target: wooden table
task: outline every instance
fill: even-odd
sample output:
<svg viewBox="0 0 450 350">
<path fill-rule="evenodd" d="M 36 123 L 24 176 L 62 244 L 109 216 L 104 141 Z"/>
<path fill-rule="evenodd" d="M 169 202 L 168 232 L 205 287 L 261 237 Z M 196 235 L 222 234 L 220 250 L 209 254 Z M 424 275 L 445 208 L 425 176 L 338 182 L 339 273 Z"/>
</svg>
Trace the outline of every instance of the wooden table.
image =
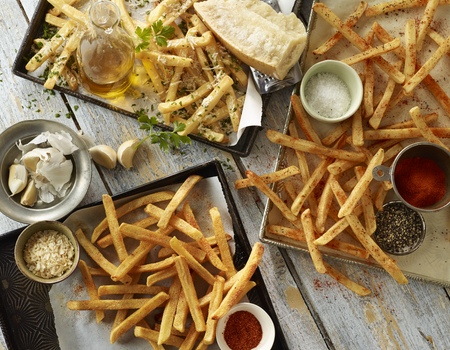
<svg viewBox="0 0 450 350">
<path fill-rule="evenodd" d="M 289 349 L 450 349 L 450 306 L 448 290 L 435 285 L 412 280 L 406 285 L 399 285 L 386 273 L 326 259 L 329 263 L 343 271 L 352 279 L 371 289 L 373 293 L 369 296 L 359 297 L 332 280 L 316 272 L 308 254 L 267 245 L 260 268 L 284 333 Z M 62 116 L 57 120 L 76 130 L 80 129 L 100 142 L 116 148 L 127 139 L 144 137 L 137 121 L 59 93 L 53 96 L 45 93 L 43 87 L 12 75 L 11 67 L 37 3 L 37 0 L 21 0 L 13 1 L 1 0 L 0 5 L 0 131 L 22 120 L 42 118 L 54 120 L 56 112 Z M 234 181 L 241 178 L 245 170 L 249 169 L 261 174 L 274 171 L 277 147 L 266 140 L 265 131 L 269 129 L 281 130 L 286 118 L 292 88 L 286 88 L 271 96 L 263 120 L 263 129 L 259 134 L 250 156 L 242 159 L 194 141 L 192 145 L 167 154 L 161 152 L 157 146 L 146 144 L 139 149 L 132 170 L 125 170 L 122 166 L 110 171 L 94 166 L 91 186 L 82 205 L 100 200 L 103 193 L 115 194 L 212 159 L 218 159 L 223 165 L 230 187 L 234 189 Z M 252 244 L 258 241 L 258 233 L 266 200 L 258 191 L 250 190 L 232 191 L 249 239 Z M 0 235 L 23 225 L 0 214 Z M 312 1 L 304 1 L 302 17 L 308 19 Z M 70 112 L 70 119 L 64 116 Z"/>
</svg>

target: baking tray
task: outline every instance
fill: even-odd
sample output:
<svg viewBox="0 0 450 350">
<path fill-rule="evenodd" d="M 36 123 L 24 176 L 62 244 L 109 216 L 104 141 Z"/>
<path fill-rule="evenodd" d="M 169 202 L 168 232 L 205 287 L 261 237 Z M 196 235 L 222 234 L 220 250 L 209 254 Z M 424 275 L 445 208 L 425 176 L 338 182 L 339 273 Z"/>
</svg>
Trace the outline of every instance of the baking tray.
<svg viewBox="0 0 450 350">
<path fill-rule="evenodd" d="M 55 328 L 54 317 L 48 293 L 51 287 L 31 281 L 24 277 L 18 269 L 14 261 L 14 244 L 23 227 L 7 233 L 0 237 L 0 279 L 2 283 L 0 290 L 0 327 L 5 338 L 7 350 L 37 349 L 41 350 L 60 349 L 58 339 Z M 214 160 L 147 184 L 114 196 L 113 200 L 117 200 L 139 194 L 146 191 L 182 182 L 190 175 L 200 175 L 205 178 L 218 177 L 233 225 L 236 252 L 233 259 L 237 270 L 243 268 L 249 256 L 251 248 L 234 201 L 227 183 L 225 175 L 219 162 Z M 276 335 L 273 349 L 282 350 L 289 350 L 259 269 L 257 269 L 252 279 L 258 284 L 247 295 L 251 302 L 260 306 L 268 312 L 274 322 L 276 330 Z M 102 204 L 97 202 L 74 211 Z M 109 344 L 105 339 L 105 346 Z"/>
<path fill-rule="evenodd" d="M 33 41 L 39 34 L 43 32 L 43 26 L 45 15 L 52 6 L 45 0 L 40 0 L 31 21 L 18 52 L 12 68 L 13 73 L 18 76 L 44 86 L 45 80 L 36 77 L 30 76 L 25 68 L 26 62 L 25 57 L 31 57 L 30 53 Z M 192 139 L 222 150 L 226 151 L 241 157 L 247 157 L 250 153 L 255 142 L 260 126 L 252 126 L 246 128 L 238 142 L 233 146 L 229 146 L 207 140 L 194 134 L 188 135 Z M 54 89 L 62 93 L 70 95 L 83 100 L 122 114 L 131 118 L 138 119 L 137 115 L 131 112 L 113 105 L 104 100 L 100 100 L 76 91 L 74 92 L 67 88 L 55 85 Z M 262 95 L 263 103 L 263 113 L 262 118 L 264 118 L 265 112 L 270 99 L 270 94 Z M 293 12 L 299 15 L 301 8 L 301 1 L 297 1 L 294 7 Z M 164 124 L 157 124 L 162 129 L 168 131 L 173 131 L 173 128 Z"/>
<path fill-rule="evenodd" d="M 393 256 L 402 272 L 409 278 L 439 285 L 445 287 L 450 287 L 450 260 L 447 253 L 450 249 L 450 234 L 448 229 L 450 218 L 450 209 L 445 209 L 436 213 L 422 213 L 426 222 L 427 232 L 425 239 L 421 247 L 414 253 L 404 256 Z M 266 200 L 262 224 L 260 229 L 259 236 L 262 242 L 276 245 L 282 248 L 294 249 L 310 255 L 305 241 L 299 242 L 286 238 L 273 235 L 268 232 L 268 227 L 273 224 L 280 224 L 291 227 L 289 223 L 280 219 L 281 214 L 279 214 L 271 201 Z M 302 59 L 301 66 L 304 73 L 314 62 L 317 56 L 308 55 L 309 51 L 315 48 L 311 43 L 311 37 L 317 27 L 320 31 L 324 38 L 334 33 L 332 28 L 329 33 L 325 32 L 327 28 L 318 22 L 318 15 L 312 10 L 309 22 L 310 26 L 308 30 L 307 52 Z M 320 249 L 323 254 L 341 262 L 355 264 L 362 267 L 368 267 L 384 271 L 373 259 L 367 260 L 359 258 L 321 246 Z M 276 171 L 285 168 L 293 155 L 289 155 L 290 150 L 286 147 L 280 146 L 277 152 Z M 327 135 L 337 124 L 324 124 L 311 119 L 314 129 L 321 132 L 321 138 Z M 405 103 L 389 114 L 384 118 L 389 119 L 389 124 L 395 122 L 397 117 L 403 112 L 408 111 L 411 106 Z M 292 106 L 289 106 L 288 115 L 282 132 L 287 134 L 290 121 L 296 122 Z M 425 102 L 432 105 L 428 108 L 443 114 L 442 110 L 431 95 L 430 99 Z M 269 185 L 276 193 L 282 194 L 283 181 Z M 384 15 L 383 17 L 396 16 L 399 21 L 396 13 L 400 13 L 400 16 L 420 10 L 416 9 L 411 9 Z M 436 126 L 450 126 L 447 116 L 440 116 Z M 356 7 L 355 3 L 346 2 L 343 11 L 348 14 Z M 330 7 L 339 7 L 339 3 L 332 0 L 314 1 L 324 3 Z M 398 199 L 391 189 L 386 197 L 385 202 Z M 347 40 L 340 48 L 352 49 Z M 292 93 L 299 95 L 300 82 Z M 357 29 L 364 27 L 364 22 L 358 22 Z M 330 50 L 326 58 L 333 58 L 333 52 Z M 338 47 L 336 55 L 342 55 L 342 51 Z M 348 242 L 356 244 L 354 240 L 343 239 Z M 303 134 L 297 123 L 298 134 Z M 338 13 L 341 19 L 346 16 Z M 445 85 L 445 79 L 439 82 Z M 378 186 L 374 179 L 373 186 Z M 357 53 L 352 51 L 348 56 Z M 372 1 L 369 6 L 377 2 Z"/>
</svg>

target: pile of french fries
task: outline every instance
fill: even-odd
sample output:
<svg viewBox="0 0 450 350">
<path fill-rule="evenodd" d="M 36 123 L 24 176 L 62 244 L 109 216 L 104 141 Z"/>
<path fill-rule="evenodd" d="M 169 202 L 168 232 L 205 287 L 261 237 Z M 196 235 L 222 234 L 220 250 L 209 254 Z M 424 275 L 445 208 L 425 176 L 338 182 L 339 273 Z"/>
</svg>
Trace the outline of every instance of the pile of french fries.
<svg viewBox="0 0 450 350">
<path fill-rule="evenodd" d="M 216 207 L 211 208 L 209 214 L 211 218 L 214 236 L 206 238 L 201 231 L 187 197 L 193 186 L 203 178 L 193 175 L 186 179 L 176 192 L 164 191 L 153 193 L 133 200 L 117 208 L 109 195 L 103 195 L 103 202 L 106 218 L 93 230 L 90 241 L 81 229 L 76 230 L 76 236 L 80 244 L 98 267 L 89 266 L 81 259 L 79 265 L 90 300 L 70 300 L 67 305 L 70 310 L 95 310 L 97 323 L 101 322 L 105 315 L 105 310 L 117 310 L 110 337 L 111 344 L 115 342 L 126 332 L 133 327 L 135 336 L 148 340 L 153 349 L 164 349 L 163 344 L 179 347 L 181 349 L 205 349 L 215 341 L 216 328 L 218 320 L 226 315 L 232 306 L 238 303 L 256 284 L 250 280 L 262 257 L 265 248 L 259 243 L 255 244 L 244 268 L 236 272 L 228 242 L 232 238 L 224 230 L 222 219 L 219 211 Z M 130 223 L 123 222 L 119 224 L 119 219 L 124 215 L 143 207 L 148 216 L 136 222 Z M 163 307 L 161 320 L 152 330 L 144 318 L 158 307 Z M 115 265 L 100 251 L 113 244 L 120 266 Z M 194 280 L 197 275 L 210 287 L 204 296 L 199 297 Z M 94 281 L 94 276 L 110 276 L 113 284 L 97 286 Z M 128 252 L 124 238 L 130 237 L 140 242 L 138 247 L 132 252 Z M 148 263 L 147 256 L 153 249 L 159 249 L 158 256 L 161 260 Z M 167 237 L 178 230 L 193 241 L 185 242 L 175 236 Z M 103 295 L 123 295 L 121 300 L 104 298 Z M 155 284 L 170 279 L 170 287 Z M 168 202 L 163 210 L 154 203 Z M 208 269 L 203 265 L 209 261 L 213 267 Z M 189 314 L 193 323 L 187 329 Z M 174 212 L 182 203 L 182 210 L 178 213 Z M 147 284 L 138 284 L 144 277 Z M 149 229 L 153 224 L 157 227 L 153 230 Z M 215 275 L 209 271 L 218 271 Z M 144 294 L 138 298 L 136 294 Z M 130 314 L 128 310 L 136 310 Z M 144 296 L 154 295 L 150 298 Z"/>
<path fill-rule="evenodd" d="M 136 54 L 136 58 L 141 61 L 161 101 L 158 108 L 166 125 L 177 121 L 186 125 L 185 130 L 178 132 L 182 137 L 193 133 L 214 142 L 229 143 L 229 133 L 238 131 L 245 95 L 237 97 L 232 84 L 236 83 L 245 89 L 248 80 L 239 63 L 217 40 L 195 13 L 192 6 L 195 0 L 165 0 L 158 3 L 152 2 L 152 7 L 144 22 L 132 18 L 129 14 L 124 0 L 112 0 L 121 10 L 121 25 L 137 46 L 140 42 L 136 32 L 137 27 L 144 29 L 161 20 L 164 26 L 172 26 L 175 30 L 174 38 L 167 40 L 167 46 L 157 46 L 155 39 L 150 39 L 148 48 Z M 53 26 L 59 27 L 59 31 L 48 41 L 37 39 L 42 47 L 29 61 L 26 66 L 27 71 L 33 72 L 45 62 L 50 62 L 51 70 L 44 85 L 48 89 L 53 89 L 59 77 L 63 76 L 72 91 L 78 90 L 79 74 L 66 65 L 76 50 L 81 38 L 89 25 L 89 16 L 73 6 L 77 0 L 48 0 L 54 7 L 46 16 L 46 22 Z M 185 35 L 174 20 L 182 20 L 188 29 Z M 60 18 L 61 13 L 68 18 Z M 56 51 L 63 46 L 62 52 Z"/>
<path fill-rule="evenodd" d="M 294 120 L 289 126 L 289 136 L 269 129 L 266 134 L 269 140 L 286 147 L 295 156 L 289 167 L 261 177 L 247 170 L 248 179 L 236 181 L 236 189 L 254 185 L 273 202 L 289 225 L 269 225 L 268 233 L 306 243 L 315 267 L 319 273 L 326 273 L 359 295 L 371 294 L 370 290 L 352 281 L 323 261 L 320 246 L 326 246 L 366 260 L 370 257 L 382 267 L 401 285 L 408 282 L 393 258 L 383 252 L 371 236 L 376 230 L 375 209 L 381 210 L 387 193 L 393 186 L 389 181 L 380 182 L 378 189 L 371 192 L 372 172 L 375 166 L 382 164 L 389 165 L 402 149 L 401 142 L 409 143 L 420 137 L 449 149 L 440 139 L 450 137 L 450 128 L 434 128 L 428 126 L 437 120 L 438 113 L 423 115 L 417 105 L 409 110 L 410 120 L 381 127 L 381 121 L 391 109 L 403 99 L 413 98 L 415 88 L 422 82 L 439 103 L 446 114 L 450 117 L 450 99 L 430 74 L 435 66 L 450 51 L 450 36 L 446 40 L 430 28 L 435 11 L 439 11 L 439 0 L 422 1 L 404 0 L 384 3 L 369 8 L 363 0 L 344 22 L 323 3 L 315 3 L 313 10 L 337 31 L 330 39 L 312 52 L 317 55 L 327 53 L 340 39 L 348 41 L 362 52 L 342 61 L 359 69 L 364 88 L 363 102 L 357 112 L 349 119 L 339 124 L 323 139 L 318 136 L 302 106 L 299 96 L 294 95 L 290 98 L 296 121 L 307 139 L 301 139 Z M 363 38 L 352 29 L 362 15 L 371 16 L 402 8 L 425 6 L 417 31 L 414 19 L 406 21 L 403 34 L 406 48 L 402 46 L 400 37 L 393 38 L 376 20 Z M 421 49 L 426 34 L 440 46 L 422 66 L 417 62 L 416 55 Z M 374 83 L 382 79 L 374 79 L 374 62 L 389 78 L 386 86 L 380 86 L 382 93 L 374 97 Z M 311 173 L 305 154 L 310 158 L 320 157 L 320 162 Z M 278 188 L 283 190 L 277 195 L 267 184 L 280 181 Z M 399 60 L 392 64 L 387 60 L 389 51 L 395 53 Z M 378 38 L 383 45 L 373 47 L 374 38 Z M 354 240 L 344 239 L 349 233 Z M 356 240 L 356 245 L 343 242 Z M 363 222 L 358 218 L 364 214 Z M 393 94 L 396 87 L 399 91 Z"/>
</svg>

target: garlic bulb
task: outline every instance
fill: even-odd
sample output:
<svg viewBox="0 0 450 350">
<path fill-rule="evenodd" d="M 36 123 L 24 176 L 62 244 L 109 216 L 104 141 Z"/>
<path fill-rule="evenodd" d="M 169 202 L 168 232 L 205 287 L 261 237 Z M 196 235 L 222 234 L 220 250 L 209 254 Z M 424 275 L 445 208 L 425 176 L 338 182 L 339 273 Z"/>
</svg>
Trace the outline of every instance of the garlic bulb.
<svg viewBox="0 0 450 350">
<path fill-rule="evenodd" d="M 24 192 L 22 193 L 20 202 L 22 205 L 29 206 L 33 206 L 36 201 L 37 197 L 37 192 L 34 179 L 33 181 L 32 179 L 28 184 Z"/>
<path fill-rule="evenodd" d="M 117 155 L 115 151 L 110 146 L 104 145 L 99 145 L 92 147 L 88 150 L 90 154 L 92 159 L 98 164 L 108 169 L 113 169 L 116 165 L 117 159 Z"/>
<path fill-rule="evenodd" d="M 12 195 L 19 193 L 26 187 L 28 174 L 26 169 L 24 165 L 18 164 L 14 164 L 10 166 L 9 170 L 9 174 L 8 185 Z"/>
<path fill-rule="evenodd" d="M 128 169 L 132 167 L 133 158 L 135 153 L 137 149 L 135 147 L 139 142 L 139 140 L 128 140 L 119 146 L 117 154 L 118 160 L 121 165 Z"/>
</svg>

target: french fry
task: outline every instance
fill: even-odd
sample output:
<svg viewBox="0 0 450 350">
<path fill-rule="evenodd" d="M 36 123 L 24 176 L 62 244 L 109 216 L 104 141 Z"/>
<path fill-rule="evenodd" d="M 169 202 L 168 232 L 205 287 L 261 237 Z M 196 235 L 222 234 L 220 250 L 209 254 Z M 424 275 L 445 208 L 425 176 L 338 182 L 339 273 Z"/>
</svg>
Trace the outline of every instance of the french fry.
<svg viewBox="0 0 450 350">
<path fill-rule="evenodd" d="M 215 206 L 214 208 L 210 209 L 209 214 L 210 214 L 213 226 L 213 230 L 216 238 L 217 244 L 219 248 L 222 261 L 226 269 L 225 271 L 228 279 L 237 273 L 236 272 L 230 250 L 227 241 L 223 226 L 222 220 L 218 210 Z"/>
<path fill-rule="evenodd" d="M 301 101 L 299 96 L 294 93 L 291 97 L 291 103 L 297 120 L 307 139 L 310 141 L 322 146 L 321 140 L 313 128 L 307 115 L 304 109 Z"/>
<path fill-rule="evenodd" d="M 75 234 L 79 243 L 90 257 L 104 270 L 111 275 L 115 272 L 116 266 L 107 260 L 101 253 L 86 237 L 84 233 L 80 228 L 75 233 Z M 119 280 L 125 284 L 129 284 L 132 278 L 126 274 L 115 280 Z"/>
<path fill-rule="evenodd" d="M 359 295 L 363 296 L 371 294 L 370 290 L 354 282 L 348 278 L 340 272 L 325 262 L 323 262 L 326 269 L 326 274 L 328 275 L 352 291 Z"/>
<path fill-rule="evenodd" d="M 118 300 L 88 300 L 68 301 L 67 306 L 70 310 L 111 310 L 134 309 L 138 309 L 145 305 L 151 299 L 145 298 L 140 299 Z"/>
<path fill-rule="evenodd" d="M 165 307 L 164 310 L 161 323 L 161 327 L 158 339 L 158 345 L 162 345 L 169 338 L 171 334 L 172 326 L 174 315 L 176 311 L 176 308 L 181 290 L 181 284 L 178 276 L 174 276 L 170 287 L 169 294 L 168 302 Z"/>
<path fill-rule="evenodd" d="M 142 206 L 144 206 L 150 203 L 154 203 L 169 200 L 174 196 L 174 192 L 168 191 L 163 191 L 155 193 L 146 196 L 140 197 L 127 203 L 120 207 L 116 209 L 117 218 L 120 218 L 130 212 Z M 95 243 L 100 235 L 108 228 L 108 222 L 106 218 L 100 222 L 94 230 L 91 240 L 92 243 Z"/>
<path fill-rule="evenodd" d="M 400 139 L 404 139 L 421 137 L 423 136 L 419 128 L 406 128 L 404 129 L 389 129 L 367 130 L 364 131 L 364 138 L 367 140 L 377 140 Z M 450 128 L 435 128 L 431 127 L 433 128 L 429 128 L 436 137 L 443 138 L 450 138 Z"/>
<path fill-rule="evenodd" d="M 329 134 L 323 139 L 321 140 L 323 145 L 328 146 L 332 144 L 337 140 L 351 128 L 352 124 L 352 119 L 350 118 L 342 122 Z M 365 82 L 367 82 L 367 78 L 366 77 Z M 366 110 L 366 114 L 367 116 L 367 112 Z"/>
<path fill-rule="evenodd" d="M 412 108 L 409 112 L 413 120 L 417 127 L 420 131 L 424 138 L 429 142 L 434 143 L 448 150 L 448 149 L 430 129 L 424 120 L 420 112 L 419 106 L 418 108 L 417 106 Z"/>
<path fill-rule="evenodd" d="M 233 131 L 238 133 L 241 116 L 241 110 L 233 88 L 229 88 L 227 92 L 226 93 L 225 98 L 231 121 L 233 126 Z M 221 56 L 216 56 L 219 57 Z"/>
<path fill-rule="evenodd" d="M 100 296 L 98 292 L 94 282 L 85 261 L 81 260 L 79 260 L 79 262 L 78 266 L 82 274 L 83 280 L 84 282 L 90 298 L 92 300 L 100 300 L 99 297 Z M 103 310 L 96 310 L 96 315 L 97 323 L 100 323 L 105 316 L 105 314 Z"/>
<path fill-rule="evenodd" d="M 146 283 L 148 287 L 150 287 L 154 284 L 160 281 L 165 280 L 172 277 L 177 275 L 177 270 L 175 266 L 173 266 L 157 272 L 148 276 L 147 278 L 147 282 Z"/>
<path fill-rule="evenodd" d="M 150 61 L 154 63 L 163 62 L 165 66 L 184 67 L 188 67 L 194 64 L 192 59 L 180 56 L 151 51 L 144 51 L 139 53 L 134 56 L 142 61 L 146 60 Z M 211 89 L 212 91 L 212 86 Z"/>
<path fill-rule="evenodd" d="M 105 210 L 106 217 L 108 221 L 108 225 L 110 229 L 112 240 L 120 262 L 124 261 L 128 255 L 122 236 L 119 231 L 119 227 L 118 220 L 114 204 L 111 196 L 107 195 L 103 195 L 102 197 Z"/>
<path fill-rule="evenodd" d="M 298 228 L 302 229 L 301 221 L 297 217 L 277 195 L 259 178 L 256 174 L 251 171 L 246 171 L 246 175 L 253 183 L 256 187 L 260 190 L 272 201 L 274 205 L 278 207 L 284 217 L 292 223 Z"/>
<path fill-rule="evenodd" d="M 319 251 L 317 245 L 314 243 L 315 235 L 311 215 L 309 208 L 302 213 L 301 218 L 302 223 L 305 232 L 306 240 L 311 257 L 314 265 L 317 271 L 322 274 L 326 272 L 326 269 L 323 263 L 322 257 Z"/>
<path fill-rule="evenodd" d="M 160 286 L 154 286 L 148 287 L 147 285 L 131 284 L 129 285 L 103 285 L 99 286 L 98 291 L 98 295 L 100 296 L 116 294 L 143 294 L 156 295 L 161 292 L 168 293 L 169 289 L 168 287 Z"/>
<path fill-rule="evenodd" d="M 415 73 L 416 61 L 416 34 L 415 21 L 416 20 L 412 19 L 407 21 L 405 31 L 405 41 L 406 51 L 404 71 L 405 77 L 405 82 L 409 81 Z M 409 95 L 412 96 L 412 94 Z"/>
<path fill-rule="evenodd" d="M 347 200 L 341 208 L 338 215 L 341 218 L 350 214 L 365 191 L 368 187 L 370 183 L 373 178 L 372 171 L 375 166 L 380 165 L 383 159 L 384 155 L 384 150 L 380 149 L 374 156 L 368 165 L 366 171 L 353 190 L 349 196 Z"/>
<path fill-rule="evenodd" d="M 260 175 L 260 177 L 264 183 L 268 184 L 276 182 L 301 173 L 300 169 L 295 166 L 290 166 L 286 168 L 272 173 Z M 241 179 L 235 181 L 235 189 L 240 189 L 252 186 L 252 182 L 248 179 Z"/>
<path fill-rule="evenodd" d="M 427 34 L 436 44 L 440 46 L 445 40 L 445 38 L 443 37 L 438 33 L 437 32 L 430 28 L 428 28 L 427 33 Z M 450 54 L 450 53 L 447 53 L 448 57 Z"/>
<path fill-rule="evenodd" d="M 375 232 L 376 228 L 376 222 L 374 210 L 370 190 L 368 187 L 361 198 L 361 202 L 362 204 L 365 222 L 365 226 L 367 233 L 371 235 Z M 359 182 L 360 178 L 361 179 L 364 174 L 365 170 L 363 167 L 356 166 L 355 169 L 355 173 Z"/>
<path fill-rule="evenodd" d="M 134 335 L 137 337 L 141 338 L 157 343 L 159 336 L 159 332 L 149 329 L 143 327 L 137 326 L 134 330 Z M 183 343 L 184 339 L 183 338 L 172 335 L 171 334 L 167 340 L 166 340 L 165 344 L 172 346 L 180 347 Z"/>
<path fill-rule="evenodd" d="M 359 146 L 364 145 L 363 130 L 362 121 L 362 117 L 361 108 L 363 107 L 359 107 L 356 111 L 352 117 L 352 143 Z"/>
<path fill-rule="evenodd" d="M 68 4 L 63 0 L 49 0 L 47 1 L 57 9 L 73 20 L 77 22 L 83 26 L 88 27 L 89 25 L 89 20 L 88 15 L 85 14 Z"/>
<path fill-rule="evenodd" d="M 348 180 L 343 184 L 342 185 L 342 189 L 346 192 L 351 192 L 351 191 L 356 185 L 358 181 L 355 174 L 355 176 L 354 176 Z"/>
<path fill-rule="evenodd" d="M 370 59 L 364 60 L 364 93 L 363 97 L 364 109 L 364 118 L 369 118 L 372 116 L 374 109 L 373 95 L 374 87 L 374 74 L 373 63 Z M 371 30 L 366 33 L 365 39 L 368 44 L 372 46 L 373 44 L 374 34 L 375 33 Z"/>
<path fill-rule="evenodd" d="M 273 130 L 268 130 L 266 134 L 269 140 L 274 143 L 278 144 L 303 151 L 319 155 L 324 155 L 329 157 L 360 162 L 364 161 L 365 155 L 354 152 L 338 149 L 334 149 L 323 146 L 320 146 L 316 144 L 306 140 L 298 139 L 292 137 L 278 132 Z"/>
<path fill-rule="evenodd" d="M 427 31 L 433 19 L 435 13 L 439 4 L 439 0 L 428 0 L 424 13 L 421 20 L 420 19 L 419 25 L 416 45 L 417 51 L 421 51 L 422 49 L 423 42 L 427 33 Z"/>
<path fill-rule="evenodd" d="M 204 343 L 208 345 L 212 344 L 214 342 L 216 334 L 217 320 L 212 320 L 212 314 L 217 310 L 221 303 L 223 298 L 223 290 L 225 281 L 223 277 L 217 275 L 211 294 L 211 301 L 209 305 L 208 315 L 206 323 L 206 331 L 203 340 Z"/>
<path fill-rule="evenodd" d="M 67 23 L 67 20 L 61 18 L 53 15 L 49 13 L 48 12 L 45 16 L 45 22 L 49 24 L 60 28 L 64 26 L 65 23 Z"/>
<path fill-rule="evenodd" d="M 331 188 L 330 182 L 332 178 L 339 176 L 330 174 L 326 182 L 320 198 L 317 211 L 317 215 L 315 223 L 316 228 L 316 232 L 320 234 L 325 231 L 325 225 L 328 214 L 330 208 L 332 203 L 333 195 Z"/>
<path fill-rule="evenodd" d="M 173 328 L 181 332 L 185 332 L 185 326 L 188 314 L 189 314 L 189 308 L 184 292 L 185 291 L 181 291 L 180 296 L 178 300 L 176 312 L 174 317 Z"/>
<path fill-rule="evenodd" d="M 370 17 L 397 10 L 409 8 L 422 6 L 426 6 L 428 0 L 393 0 L 395 1 L 384 2 L 372 6 L 367 9 L 365 15 L 368 17 Z M 440 0 L 439 3 L 440 5 L 450 4 L 450 0 Z"/>
<path fill-rule="evenodd" d="M 212 84 L 208 82 L 204 84 L 190 94 L 179 98 L 173 101 L 164 102 L 158 105 L 158 110 L 162 113 L 170 113 L 186 107 L 188 105 L 190 105 L 210 93 L 213 89 Z"/>
<path fill-rule="evenodd" d="M 363 14 L 367 7 L 367 2 L 361 1 L 358 6 L 356 10 L 352 13 L 344 24 L 350 28 L 352 28 Z M 333 47 L 343 36 L 340 32 L 334 33 L 334 35 L 318 48 L 312 51 L 313 54 L 323 54 Z"/>
<path fill-rule="evenodd" d="M 410 119 L 410 120 L 389 125 L 384 126 L 384 129 L 397 129 L 412 128 L 416 126 L 413 119 Z M 438 114 L 436 113 L 431 113 L 429 114 L 423 115 L 423 118 L 427 125 L 431 124 L 437 120 L 438 118 Z"/>
<path fill-rule="evenodd" d="M 157 225 L 161 228 L 165 228 L 167 227 L 172 216 L 176 209 L 186 197 L 195 185 L 197 183 L 203 178 L 197 175 L 193 175 L 189 176 L 179 188 L 167 206 L 162 215 Z"/>
<path fill-rule="evenodd" d="M 256 242 L 253 247 L 251 253 L 247 262 L 237 282 L 233 286 L 222 301 L 219 307 L 213 314 L 211 318 L 214 320 L 218 320 L 225 316 L 228 313 L 232 306 L 236 304 L 242 292 L 245 288 L 250 279 L 256 270 L 257 267 L 262 258 L 264 250 L 264 246 L 260 243 Z"/>
<path fill-rule="evenodd" d="M 157 307 L 159 306 L 165 301 L 169 299 L 169 296 L 165 293 L 162 292 L 157 295 L 148 301 L 141 307 L 136 311 L 128 317 L 120 324 L 115 328 L 111 331 L 110 341 L 112 345 L 115 341 L 129 329 L 135 325 Z"/>
<path fill-rule="evenodd" d="M 388 192 L 384 187 L 380 184 L 376 193 L 374 203 L 375 207 L 380 211 L 382 211 L 385 198 Z"/>
<path fill-rule="evenodd" d="M 352 65 L 381 55 L 392 51 L 396 49 L 400 46 L 401 42 L 401 38 L 397 38 L 392 41 L 388 43 L 372 48 L 370 48 L 356 55 L 347 58 L 340 61 L 348 65 Z"/>
<path fill-rule="evenodd" d="M 325 5 L 321 3 L 317 3 L 313 6 L 313 10 L 336 29 L 342 33 L 344 37 L 350 41 L 353 45 L 361 51 L 368 50 L 370 47 L 362 37 L 355 33 L 352 29 L 347 26 Z M 371 59 L 387 74 L 397 83 L 402 84 L 405 78 L 403 74 L 381 57 L 375 57 Z"/>
<path fill-rule="evenodd" d="M 53 8 L 48 10 L 48 13 L 54 16 L 58 16 L 62 13 L 57 8 Z M 72 5 L 74 4 L 78 1 L 76 0 L 63 0 L 67 3 L 65 4 Z"/>
</svg>

